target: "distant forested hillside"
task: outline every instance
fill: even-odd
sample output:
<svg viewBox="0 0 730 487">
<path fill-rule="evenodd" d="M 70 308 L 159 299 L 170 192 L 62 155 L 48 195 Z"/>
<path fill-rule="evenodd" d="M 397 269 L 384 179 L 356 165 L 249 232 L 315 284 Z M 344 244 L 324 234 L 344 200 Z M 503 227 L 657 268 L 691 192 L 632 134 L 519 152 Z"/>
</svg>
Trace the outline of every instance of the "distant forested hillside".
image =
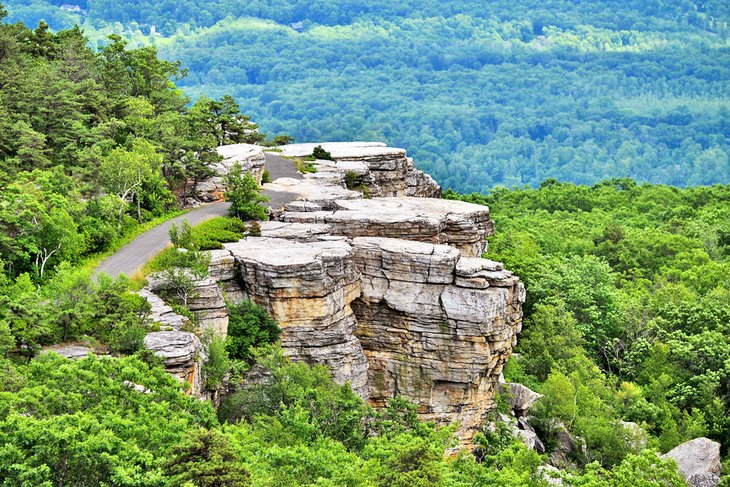
<svg viewBox="0 0 730 487">
<path fill-rule="evenodd" d="M 178 84 L 193 96 L 232 93 L 267 133 L 286 131 L 301 141 L 377 139 L 408 148 L 419 166 L 434 175 L 443 185 L 463 191 L 485 191 L 496 185 L 536 185 L 548 177 L 589 185 L 607 177 L 630 177 L 643 181 L 683 186 L 730 182 L 730 3 L 720 0 L 622 2 L 614 0 L 573 1 L 410 1 L 393 3 L 382 0 L 318 1 L 287 0 L 245 1 L 69 1 L 84 10 L 79 14 L 60 9 L 61 1 L 47 2 L 15 0 L 7 3 L 11 18 L 35 24 L 41 17 L 57 28 L 80 22 L 94 42 L 103 42 L 104 35 L 115 31 L 138 43 L 155 43 L 163 57 L 182 61 L 190 73 Z"/>
</svg>

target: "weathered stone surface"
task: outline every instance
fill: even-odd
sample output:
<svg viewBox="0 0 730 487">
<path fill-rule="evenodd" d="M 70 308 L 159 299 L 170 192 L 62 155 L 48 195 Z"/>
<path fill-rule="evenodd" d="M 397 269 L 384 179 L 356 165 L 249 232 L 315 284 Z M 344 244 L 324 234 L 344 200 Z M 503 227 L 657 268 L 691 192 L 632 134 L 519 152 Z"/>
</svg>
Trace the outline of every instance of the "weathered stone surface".
<svg viewBox="0 0 730 487">
<path fill-rule="evenodd" d="M 695 487 L 714 487 L 718 485 L 720 480 L 721 467 L 720 444 L 707 438 L 701 437 L 686 442 L 674 448 L 662 457 L 674 459 L 677 463 L 680 471 L 690 486 Z"/>
<path fill-rule="evenodd" d="M 218 163 L 213 166 L 214 176 L 197 183 L 195 187 L 195 192 L 198 200 L 208 202 L 221 200 L 225 189 L 224 177 L 229 173 L 234 164 L 239 163 L 242 167 L 242 169 L 252 174 L 260 185 L 264 170 L 265 158 L 262 147 L 248 144 L 235 144 L 218 147 L 218 153 L 224 158 Z"/>
<path fill-rule="evenodd" d="M 517 435 L 522 442 L 529 448 L 538 452 L 539 453 L 543 453 L 546 451 L 544 445 L 540 439 L 535 431 L 521 429 L 517 431 Z"/>
<path fill-rule="evenodd" d="M 188 297 L 187 306 L 197 319 L 197 323 L 201 333 L 208 329 L 214 330 L 216 334 L 224 337 L 227 335 L 228 317 L 224 296 L 215 279 L 208 277 L 196 282 L 195 288 Z M 170 289 L 170 284 L 163 274 L 158 273 L 147 276 L 147 287 L 153 296 L 157 297 L 154 293 Z M 211 259 L 211 266 L 214 273 L 225 278 L 233 272 L 224 266 L 227 261 L 232 264 L 232 260 L 224 259 L 223 254 L 217 253 L 215 260 Z"/>
<path fill-rule="evenodd" d="M 188 383 L 191 387 L 189 392 L 196 396 L 202 396 L 204 388 L 201 375 L 199 358 L 202 353 L 201 343 L 197 336 L 189 332 L 171 330 L 148 333 L 144 340 L 145 348 L 153 351 L 155 355 L 163 360 L 166 371 L 180 380 Z"/>
<path fill-rule="evenodd" d="M 500 392 L 508 394 L 510 407 L 515 417 L 520 418 L 526 416 L 532 406 L 543 396 L 533 391 L 524 385 L 517 383 L 507 383 L 505 384 L 500 384 Z"/>
<path fill-rule="evenodd" d="M 286 353 L 296 360 L 327 365 L 333 373 L 334 379 L 341 383 L 349 382 L 355 391 L 363 397 L 368 397 L 367 363 L 360 344 L 354 335 L 355 321 L 350 304 L 360 293 L 359 277 L 352 258 L 352 247 L 342 240 L 303 243 L 296 240 L 261 237 L 250 237 L 239 242 L 224 245 L 234 258 L 239 269 L 242 288 L 247 298 L 266 308 L 282 329 L 281 340 Z"/>
<path fill-rule="evenodd" d="M 423 198 L 375 198 L 371 199 L 347 200 L 334 201 L 337 211 L 295 212 L 285 212 L 280 216 L 280 221 L 303 223 L 319 223 L 329 225 L 333 234 L 351 237 L 386 237 L 440 244 L 448 244 L 460 250 L 465 257 L 479 257 L 486 248 L 486 237 L 493 234 L 493 226 L 488 207 L 458 201 Z M 485 279 L 499 280 L 507 278 L 499 273 L 505 271 L 495 271 L 490 274 L 487 270 L 483 270 Z"/>
<path fill-rule="evenodd" d="M 317 224 L 290 223 L 274 221 L 267 221 L 260 224 L 262 237 L 280 238 L 300 241 L 301 242 L 308 242 L 321 240 L 330 236 L 331 230 L 329 225 Z"/>
<path fill-rule="evenodd" d="M 556 446 L 549 456 L 550 464 L 558 468 L 576 467 L 570 458 L 575 455 L 579 455 L 585 458 L 587 455 L 587 448 L 584 440 L 577 436 L 572 435 L 562 423 L 558 427 L 558 431 L 556 437 Z"/>
<path fill-rule="evenodd" d="M 151 304 L 150 319 L 151 321 L 160 325 L 163 330 L 181 330 L 185 326 L 190 324 L 188 319 L 174 312 L 171 307 L 166 304 L 163 300 L 148 288 L 143 288 L 136 293 L 145 299 Z"/>
<path fill-rule="evenodd" d="M 494 389 L 500 372 L 508 356 L 521 322 L 521 300 L 525 297 L 520 284 L 510 288 L 471 289 L 457 286 L 454 274 L 460 257 L 459 251 L 449 246 L 382 238 L 361 237 L 353 239 L 354 259 L 362 275 L 362 294 L 352 304 L 358 323 L 356 331 L 369 362 L 370 402 L 376 406 L 383 406 L 391 396 L 401 394 L 417 403 L 420 417 L 442 423 L 461 422 L 461 439 L 468 441 L 476 428 L 484 422 L 493 405 Z"/>
<path fill-rule="evenodd" d="M 329 152 L 335 161 L 317 161 L 315 165 L 318 171 L 314 177 L 330 184 L 337 183 L 343 184 L 346 172 L 350 172 L 357 176 L 357 183 L 367 186 L 372 196 L 400 197 L 409 196 L 437 198 L 441 196 L 441 188 L 430 176 L 416 169 L 412 159 L 407 157 L 404 149 L 388 147 L 384 143 L 374 142 L 332 142 L 328 143 L 293 144 L 281 147 L 285 156 L 303 157 L 312 154 L 313 148 L 319 145 Z"/>
<path fill-rule="evenodd" d="M 44 347 L 42 353 L 53 352 L 63 357 L 73 360 L 77 360 L 82 359 L 90 355 L 94 355 L 95 351 L 90 347 L 73 344 L 61 344 L 47 347 Z"/>
<path fill-rule="evenodd" d="M 292 193 L 296 195 L 296 202 L 288 203 L 287 207 L 307 211 L 315 208 L 327 210 L 334 209 L 334 201 L 345 199 L 362 199 L 362 193 L 346 189 L 339 181 L 322 181 L 317 178 L 313 178 L 308 174 L 305 179 L 281 178 L 263 185 L 264 190 L 279 192 Z"/>
</svg>

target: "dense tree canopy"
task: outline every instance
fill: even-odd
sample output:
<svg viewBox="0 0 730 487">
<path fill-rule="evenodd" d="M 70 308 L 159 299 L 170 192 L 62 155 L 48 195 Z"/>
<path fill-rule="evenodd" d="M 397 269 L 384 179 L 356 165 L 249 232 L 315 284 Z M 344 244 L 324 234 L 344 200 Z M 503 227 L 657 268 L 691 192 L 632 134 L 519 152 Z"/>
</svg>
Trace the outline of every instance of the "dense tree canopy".
<svg viewBox="0 0 730 487">
<path fill-rule="evenodd" d="M 730 314 L 730 186 L 695 187 L 683 190 L 665 186 L 637 185 L 633 180 L 615 179 L 590 187 L 547 180 L 536 190 L 494 190 L 491 194 L 460 197 L 492 207 L 498 234 L 490 240 L 488 257 L 503 262 L 526 282 L 528 291 L 524 329 L 517 348 L 521 358 L 510 362 L 507 375 L 536 387 L 555 401 L 542 403 L 544 420 L 559 416 L 577 430 L 603 455 L 616 447 L 599 443 L 607 438 L 606 430 L 597 429 L 601 420 L 618 418 L 643 424 L 656 438 L 656 445 L 665 451 L 692 437 L 707 435 L 721 442 L 726 449 L 730 443 L 730 423 L 727 419 L 730 409 Z M 567 393 L 577 399 L 564 404 Z"/>
<path fill-rule="evenodd" d="M 289 362 L 274 343 L 280 330 L 264 311 L 248 303 L 232 306 L 229 342 L 204 336 L 203 380 L 211 390 L 230 389 L 219 410 L 190 396 L 141 345 L 152 324 L 147 301 L 132 293 L 129 278 L 91 280 L 83 261 L 111 248 L 155 217 L 167 215 L 191 191 L 189 183 L 209 175 L 218 144 L 261 141 L 262 135 L 225 90 L 231 90 L 268 129 L 290 131 L 299 139 L 376 138 L 407 147 L 443 184 L 484 193 L 446 196 L 490 205 L 498 228 L 487 256 L 502 261 L 528 284 L 524 331 L 505 375 L 543 393 L 531 419 L 550 450 L 566 429 L 587 446 L 559 476 L 572 486 L 684 485 L 673 463 L 655 455 L 700 434 L 730 445 L 730 187 L 720 185 L 682 189 L 621 178 L 583 187 L 546 176 L 587 183 L 618 175 L 684 186 L 728 182 L 728 4 L 722 1 L 644 2 L 637 6 L 618 1 L 478 2 L 293 1 L 133 2 L 79 0 L 80 14 L 59 8 L 61 1 L 10 1 L 11 17 L 29 24 L 0 24 L 0 484 L 28 486 L 83 485 L 161 486 L 166 485 L 545 486 L 544 458 L 500 430 L 486 427 L 474 438 L 477 450 L 446 459 L 456 426 L 441 428 L 418 422 L 414 404 L 397 397 L 382 411 L 373 411 L 346 385 L 334 384 L 327 369 Z M 177 247 L 159 258 L 174 267 L 208 269 L 207 257 L 198 251 L 255 231 L 234 218 L 171 232 Z M 103 356 L 74 361 L 41 351 L 42 346 L 71 340 L 90 345 Z M 229 182 L 240 214 L 256 213 L 256 186 L 235 172 Z M 59 28 L 81 20 L 99 49 L 90 49 L 80 27 L 54 32 L 40 18 Z M 633 421 L 648 433 L 646 450 L 621 421 Z M 243 381 L 252 366 L 266 381 Z M 192 104 L 175 83 L 201 96 Z M 497 185 L 540 185 L 537 189 L 503 189 Z"/>
<path fill-rule="evenodd" d="M 52 22 L 61 12 L 54 2 L 9 1 L 12 18 L 35 23 L 42 17 L 57 27 L 82 23 L 87 33 L 103 44 L 104 34 L 115 31 L 142 45 L 156 45 L 166 59 L 180 59 L 190 72 L 180 85 L 194 96 L 235 95 L 255 120 L 270 132 L 288 132 L 300 141 L 377 139 L 408 149 L 418 164 L 445 186 L 464 192 L 485 192 L 495 185 L 537 185 L 548 177 L 589 185 L 609 177 L 631 177 L 639 181 L 685 186 L 730 182 L 728 79 L 730 75 L 730 9 L 725 1 L 622 2 L 617 0 L 567 1 L 491 1 L 461 0 L 456 2 L 359 0 L 310 2 L 298 0 L 272 1 L 100 1 L 78 2 L 87 13 Z M 153 24 L 164 37 L 148 34 Z"/>
</svg>

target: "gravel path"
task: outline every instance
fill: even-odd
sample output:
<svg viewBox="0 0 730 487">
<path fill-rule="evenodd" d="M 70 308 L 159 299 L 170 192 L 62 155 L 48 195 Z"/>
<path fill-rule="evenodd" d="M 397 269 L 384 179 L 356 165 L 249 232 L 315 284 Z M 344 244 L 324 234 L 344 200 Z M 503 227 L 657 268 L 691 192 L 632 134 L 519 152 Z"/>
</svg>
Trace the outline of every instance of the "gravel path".
<svg viewBox="0 0 730 487">
<path fill-rule="evenodd" d="M 186 220 L 193 226 L 212 218 L 227 215 L 229 203 L 220 202 L 203 205 L 183 215 L 176 217 L 161 224 L 140 235 L 134 240 L 100 263 L 95 272 L 95 276 L 104 273 L 114 277 L 123 273 L 131 276 L 136 271 L 141 268 L 156 255 L 166 248 L 170 241 L 168 232 L 173 223 L 179 225 Z M 270 174 L 272 181 L 282 177 L 302 179 L 302 175 L 298 173 L 292 161 L 273 153 L 266 153 L 266 169 Z M 272 208 L 280 208 L 295 198 L 291 193 L 268 191 L 261 192 L 271 198 L 267 205 Z"/>
</svg>

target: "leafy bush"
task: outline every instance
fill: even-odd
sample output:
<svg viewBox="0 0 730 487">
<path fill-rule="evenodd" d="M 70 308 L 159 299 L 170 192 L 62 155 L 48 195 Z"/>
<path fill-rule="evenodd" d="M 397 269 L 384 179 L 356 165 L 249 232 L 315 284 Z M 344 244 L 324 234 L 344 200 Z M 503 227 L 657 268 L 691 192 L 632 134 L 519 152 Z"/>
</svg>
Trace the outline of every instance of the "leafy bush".
<svg viewBox="0 0 730 487">
<path fill-rule="evenodd" d="M 318 144 L 313 150 L 312 155 L 315 159 L 324 160 L 334 160 L 334 159 L 329 151 L 324 150 L 322 146 Z"/>
<path fill-rule="evenodd" d="M 144 338 L 150 330 L 147 327 L 140 324 L 133 324 L 123 329 L 118 329 L 112 334 L 109 345 L 112 352 L 122 354 L 130 355 L 144 348 Z"/>
<path fill-rule="evenodd" d="M 344 180 L 346 187 L 351 190 L 355 188 L 357 186 L 358 180 L 359 179 L 358 175 L 355 171 L 349 170 L 348 170 L 345 175 Z"/>
<path fill-rule="evenodd" d="M 210 250 L 223 248 L 223 243 L 235 242 L 241 239 L 245 234 L 246 226 L 240 219 L 231 217 L 218 217 L 202 223 L 193 228 L 192 235 L 194 241 L 197 247 L 201 250 Z"/>
<path fill-rule="evenodd" d="M 215 390 L 220 387 L 231 365 L 226 347 L 225 340 L 212 330 L 207 330 L 202 339 L 203 347 L 206 356 L 206 360 L 202 367 L 202 372 L 204 377 L 206 389 Z"/>
<path fill-rule="evenodd" d="M 264 220 L 268 218 L 268 209 L 261 204 L 267 202 L 269 198 L 260 194 L 257 182 L 251 174 L 243 170 L 240 164 L 236 163 L 225 178 L 227 189 L 225 196 L 225 200 L 231 203 L 229 214 L 242 220 Z"/>
<path fill-rule="evenodd" d="M 243 301 L 237 304 L 227 303 L 229 314 L 228 337 L 226 343 L 226 349 L 232 359 L 251 361 L 253 357 L 252 348 L 273 343 L 278 340 L 280 329 L 276 321 L 269 316 L 265 309 L 250 301 Z"/>
</svg>

